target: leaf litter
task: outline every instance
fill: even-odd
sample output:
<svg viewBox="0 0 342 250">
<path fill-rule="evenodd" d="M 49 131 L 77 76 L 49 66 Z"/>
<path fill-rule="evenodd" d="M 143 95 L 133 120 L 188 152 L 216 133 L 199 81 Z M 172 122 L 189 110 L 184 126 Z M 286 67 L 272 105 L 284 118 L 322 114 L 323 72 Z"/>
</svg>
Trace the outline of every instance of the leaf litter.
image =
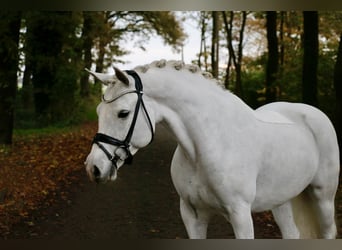
<svg viewBox="0 0 342 250">
<path fill-rule="evenodd" d="M 43 204 L 50 204 L 54 203 L 55 199 L 67 199 L 67 195 L 65 191 L 72 183 L 76 182 L 77 176 L 76 172 L 80 171 L 84 171 L 84 161 L 89 150 L 92 135 L 95 134 L 96 126 L 94 122 L 84 124 L 76 128 L 54 134 L 44 135 L 15 136 L 11 147 L 4 147 L 0 148 L 0 235 L 6 235 L 10 230 L 11 226 L 23 219 L 28 217 L 31 211 L 38 209 Z"/>
</svg>

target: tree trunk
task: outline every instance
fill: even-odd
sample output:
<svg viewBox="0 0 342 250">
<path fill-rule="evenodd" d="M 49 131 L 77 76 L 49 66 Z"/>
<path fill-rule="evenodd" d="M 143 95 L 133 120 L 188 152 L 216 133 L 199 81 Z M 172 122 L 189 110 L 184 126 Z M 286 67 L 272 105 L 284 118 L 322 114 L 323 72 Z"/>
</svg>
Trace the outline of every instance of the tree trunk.
<svg viewBox="0 0 342 250">
<path fill-rule="evenodd" d="M 213 27 L 212 32 L 212 36 L 211 55 L 212 73 L 214 78 L 218 78 L 219 72 L 219 16 L 217 11 L 213 11 L 212 14 Z"/>
<path fill-rule="evenodd" d="M 108 39 L 108 37 L 100 35 L 98 44 L 98 58 L 96 61 L 96 72 L 103 72 L 105 65 L 106 46 L 110 43 L 110 39 Z M 100 15 L 100 19 L 103 24 L 103 26 L 106 26 L 108 23 L 110 19 L 110 12 L 105 12 Z M 95 79 L 95 89 L 98 94 L 101 94 L 102 92 L 102 83 L 97 79 Z"/>
<path fill-rule="evenodd" d="M 33 96 L 32 75 L 32 61 L 31 56 L 32 58 L 31 52 L 29 48 L 29 45 L 26 38 L 29 33 L 30 35 L 30 28 L 29 26 L 28 28 L 26 24 L 26 28 L 24 43 L 24 47 L 23 50 L 25 55 L 24 64 L 25 62 L 25 67 L 23 75 L 22 86 L 22 91 L 21 89 L 22 97 L 22 107 L 27 113 L 31 109 L 33 109 Z M 24 14 L 23 19 L 27 18 Z M 28 13 L 27 11 L 26 14 Z"/>
<path fill-rule="evenodd" d="M 208 55 L 207 48 L 206 39 L 204 39 L 203 41 L 203 45 L 204 61 L 204 67 L 206 72 L 208 72 L 209 66 L 208 59 Z"/>
<path fill-rule="evenodd" d="M 226 70 L 225 85 L 228 90 L 230 83 L 230 70 L 232 63 L 236 66 L 236 59 L 234 49 L 232 43 L 232 29 L 233 23 L 234 13 L 232 10 L 230 13 L 230 17 L 229 21 L 225 11 L 222 11 L 223 21 L 224 21 L 224 25 L 226 36 L 227 45 L 228 53 L 228 62 Z"/>
<path fill-rule="evenodd" d="M 234 16 L 234 12 L 231 10 L 230 15 L 229 21 L 225 12 L 223 10 L 222 14 L 226 33 L 227 45 L 229 54 L 228 65 L 226 71 L 226 83 L 228 83 L 230 79 L 227 79 L 227 75 L 229 78 L 231 62 L 234 66 L 236 74 L 235 81 L 235 89 L 234 91 L 236 95 L 243 99 L 244 97 L 242 83 L 242 77 L 241 72 L 243 53 L 243 45 L 244 33 L 246 22 L 247 16 L 247 12 L 243 11 L 241 15 L 241 25 L 239 33 L 239 37 L 238 50 L 236 54 L 233 45 L 233 35 L 232 35 Z"/>
<path fill-rule="evenodd" d="M 32 69 L 30 60 L 28 58 L 28 54 L 25 54 L 25 68 L 23 76 L 22 87 L 22 91 L 21 89 L 22 95 L 22 105 L 23 109 L 28 110 L 32 107 L 33 103 L 32 90 L 32 83 L 31 79 L 32 75 Z"/>
<path fill-rule="evenodd" d="M 208 20 L 207 13 L 208 12 L 202 11 L 201 10 L 200 18 L 201 36 L 201 42 L 199 55 L 198 60 L 198 65 L 201 69 L 202 67 L 202 57 L 204 58 L 203 61 L 204 65 L 204 69 L 207 73 L 209 67 L 208 64 L 208 56 L 206 42 L 207 23 L 207 18 Z"/>
<path fill-rule="evenodd" d="M 286 13 L 285 11 L 281 11 L 280 22 L 280 61 L 279 59 L 280 67 L 281 74 L 282 72 L 282 70 L 284 65 L 285 53 L 284 30 L 285 17 Z"/>
<path fill-rule="evenodd" d="M 285 55 L 285 42 L 284 38 L 285 32 L 284 25 L 285 27 L 285 20 L 287 15 L 286 11 L 281 11 L 280 14 L 280 32 L 279 36 L 280 40 L 280 45 L 279 64 L 279 71 L 278 75 L 281 82 L 284 76 Z M 281 95 L 283 85 L 279 84 L 278 86 L 279 88 L 279 95 Z"/>
<path fill-rule="evenodd" d="M 242 74 L 241 76 L 242 71 L 241 66 L 242 68 L 243 51 L 243 47 L 244 33 L 246 22 L 247 16 L 247 12 L 245 11 L 242 12 L 241 23 L 242 21 L 239 34 L 239 38 L 238 51 L 236 69 L 236 84 L 235 91 L 239 97 L 240 96 L 243 100 L 244 97 L 244 94 L 242 84 Z"/>
<path fill-rule="evenodd" d="M 303 67 L 302 90 L 302 98 L 303 102 L 314 106 L 318 106 L 317 89 L 317 79 L 318 57 L 319 46 L 318 35 L 318 11 L 303 11 L 304 19 L 304 23 L 303 46 L 304 51 L 303 60 Z"/>
<path fill-rule="evenodd" d="M 276 88 L 275 84 L 277 79 L 278 67 L 279 60 L 277 32 L 277 11 L 267 11 L 266 14 L 267 39 L 268 43 L 268 59 L 266 69 L 266 103 L 274 102 L 276 99 Z"/>
<path fill-rule="evenodd" d="M 99 46 L 98 58 L 96 61 L 96 72 L 103 72 L 105 55 L 105 47 L 107 44 L 103 37 L 100 37 Z M 99 95 L 100 94 L 102 93 L 102 83 L 97 79 L 95 79 L 95 88 Z"/>
<path fill-rule="evenodd" d="M 341 149 L 342 145 L 342 33 L 341 33 L 338 51 L 337 58 L 334 71 L 334 85 L 336 93 L 336 110 L 335 125 L 339 143 Z M 342 160 L 341 153 L 342 150 L 340 150 L 340 161 Z"/>
<path fill-rule="evenodd" d="M 225 81 L 224 79 L 224 84 L 226 89 L 229 89 L 230 83 L 230 70 L 232 63 L 232 58 L 233 57 L 229 56 L 227 64 L 226 72 Z"/>
<path fill-rule="evenodd" d="M 0 125 L 0 144 L 12 144 L 12 138 L 14 119 L 14 111 L 17 88 L 17 73 L 19 56 L 18 55 L 18 48 L 21 18 L 20 12 L 0 12 L 0 42 L 1 46 L 0 53 L 0 113 L 1 120 Z"/>
<path fill-rule="evenodd" d="M 91 51 L 93 44 L 93 39 L 91 34 L 92 30 L 92 19 L 91 17 L 92 13 L 87 11 L 83 12 L 83 19 L 84 19 L 83 23 L 82 38 L 83 43 L 84 63 L 84 67 L 89 69 L 91 68 L 92 60 L 92 55 Z M 81 97 L 88 97 L 90 93 L 89 92 L 89 73 L 87 72 L 83 72 L 81 76 L 80 83 L 80 91 Z"/>
</svg>

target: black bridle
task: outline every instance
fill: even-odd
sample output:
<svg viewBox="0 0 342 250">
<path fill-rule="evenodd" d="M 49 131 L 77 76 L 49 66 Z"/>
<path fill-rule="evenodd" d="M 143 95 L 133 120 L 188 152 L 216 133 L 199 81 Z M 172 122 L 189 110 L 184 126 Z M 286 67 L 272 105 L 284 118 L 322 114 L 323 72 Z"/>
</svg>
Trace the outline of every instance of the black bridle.
<svg viewBox="0 0 342 250">
<path fill-rule="evenodd" d="M 131 70 L 127 70 L 126 73 L 134 78 L 135 84 L 135 90 L 128 91 L 110 100 L 105 100 L 104 96 L 102 96 L 102 100 L 106 103 L 111 103 L 115 101 L 121 97 L 127 94 L 133 93 L 137 94 L 137 102 L 135 108 L 131 125 L 126 136 L 124 140 L 120 140 L 107 135 L 102 133 L 96 133 L 93 139 L 92 143 L 97 145 L 105 154 L 112 164 L 110 175 L 111 176 L 113 175 L 114 169 L 117 170 L 117 161 L 120 160 L 124 161 L 125 164 L 132 164 L 133 156 L 129 149 L 131 140 L 134 130 L 140 108 L 141 106 L 146 116 L 151 132 L 151 137 L 150 144 L 153 140 L 154 136 L 153 126 L 145 105 L 143 99 L 143 86 L 141 80 L 139 76 L 135 71 Z M 104 147 L 102 143 L 109 144 L 117 147 L 112 154 Z M 124 158 L 118 154 L 118 150 L 123 150 L 126 157 Z"/>
</svg>

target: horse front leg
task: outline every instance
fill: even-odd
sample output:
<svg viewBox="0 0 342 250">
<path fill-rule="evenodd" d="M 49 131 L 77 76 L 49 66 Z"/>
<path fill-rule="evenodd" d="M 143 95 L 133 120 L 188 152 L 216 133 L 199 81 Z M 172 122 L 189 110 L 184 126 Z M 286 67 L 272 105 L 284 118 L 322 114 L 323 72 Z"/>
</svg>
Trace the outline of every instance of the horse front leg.
<svg viewBox="0 0 342 250">
<path fill-rule="evenodd" d="M 182 199 L 180 199 L 180 210 L 182 219 L 187 231 L 188 235 L 190 239 L 205 239 L 207 236 L 207 229 L 210 217 L 210 214 L 205 211 L 197 209 L 194 206 L 187 202 Z"/>
</svg>

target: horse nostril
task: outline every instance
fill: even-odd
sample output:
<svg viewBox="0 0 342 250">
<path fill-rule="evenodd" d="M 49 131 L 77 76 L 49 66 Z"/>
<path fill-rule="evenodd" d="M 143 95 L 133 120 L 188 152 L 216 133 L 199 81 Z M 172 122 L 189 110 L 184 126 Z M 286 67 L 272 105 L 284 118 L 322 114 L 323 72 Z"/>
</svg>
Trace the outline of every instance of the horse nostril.
<svg viewBox="0 0 342 250">
<path fill-rule="evenodd" d="M 94 176 L 96 179 L 99 178 L 101 173 L 100 172 L 99 168 L 95 165 L 94 164 L 93 172 Z"/>
</svg>

